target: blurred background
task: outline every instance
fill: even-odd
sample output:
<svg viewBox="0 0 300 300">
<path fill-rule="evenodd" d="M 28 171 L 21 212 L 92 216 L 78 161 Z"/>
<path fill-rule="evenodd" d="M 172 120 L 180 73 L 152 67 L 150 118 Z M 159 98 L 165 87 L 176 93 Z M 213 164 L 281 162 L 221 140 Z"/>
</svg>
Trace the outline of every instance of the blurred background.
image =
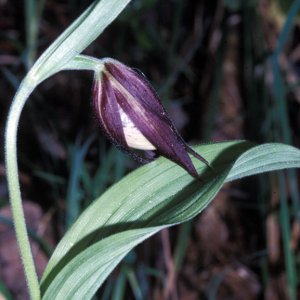
<svg viewBox="0 0 300 300">
<path fill-rule="evenodd" d="M 133 0 L 125 11 L 84 53 L 97 57 L 112 57 L 143 72 L 155 87 L 181 134 L 190 144 L 237 139 L 248 139 L 255 142 L 283 142 L 300 147 L 300 35 L 300 0 Z M 300 257 L 299 249 L 300 229 L 299 172 L 291 170 L 253 177 L 226 185 L 208 208 L 191 222 L 161 232 L 132 251 L 117 268 L 96 295 L 94 299 L 169 299 L 173 300 L 216 299 L 266 299 L 270 300 L 299 299 Z M 66 72 L 58 74 L 43 82 L 32 95 L 23 112 L 19 129 L 18 150 L 22 196 L 38 271 L 41 275 L 48 259 L 61 237 L 87 205 L 127 173 L 138 167 L 137 163 L 111 145 L 102 135 L 91 107 L 92 74 L 88 72 Z M 12 227 L 5 176 L 3 137 L 6 118 L 10 104 L 20 82 L 39 55 L 92 1 L 70 0 L 24 0 L 0 0 L 0 250 L 0 299 L 28 299 L 25 282 Z"/>
</svg>

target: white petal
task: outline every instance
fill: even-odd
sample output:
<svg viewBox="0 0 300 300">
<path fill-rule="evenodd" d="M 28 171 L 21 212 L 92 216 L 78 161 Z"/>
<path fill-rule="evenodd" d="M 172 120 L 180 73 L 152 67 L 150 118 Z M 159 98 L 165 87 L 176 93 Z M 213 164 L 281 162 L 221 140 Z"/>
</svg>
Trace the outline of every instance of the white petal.
<svg viewBox="0 0 300 300">
<path fill-rule="evenodd" d="M 149 141 L 140 131 L 135 125 L 129 117 L 122 109 L 118 104 L 118 106 L 119 110 L 124 133 L 126 142 L 129 147 L 141 150 L 155 150 L 156 148 Z"/>
</svg>

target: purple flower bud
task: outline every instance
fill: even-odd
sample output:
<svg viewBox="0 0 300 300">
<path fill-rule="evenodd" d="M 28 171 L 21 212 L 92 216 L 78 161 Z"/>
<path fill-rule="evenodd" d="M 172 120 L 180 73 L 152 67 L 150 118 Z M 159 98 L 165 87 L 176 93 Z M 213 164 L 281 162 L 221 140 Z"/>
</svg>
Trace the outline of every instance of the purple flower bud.
<svg viewBox="0 0 300 300">
<path fill-rule="evenodd" d="M 103 69 L 95 75 L 93 91 L 93 102 L 96 113 L 104 132 L 113 143 L 140 161 L 146 161 L 142 157 L 130 149 L 147 150 L 155 151 L 173 161 L 181 166 L 194 177 L 199 177 L 193 164 L 188 154 L 189 153 L 206 164 L 209 165 L 205 159 L 186 144 L 176 129 L 162 105 L 159 98 L 151 84 L 141 75 L 132 69 L 117 61 L 109 58 L 103 60 Z"/>
</svg>

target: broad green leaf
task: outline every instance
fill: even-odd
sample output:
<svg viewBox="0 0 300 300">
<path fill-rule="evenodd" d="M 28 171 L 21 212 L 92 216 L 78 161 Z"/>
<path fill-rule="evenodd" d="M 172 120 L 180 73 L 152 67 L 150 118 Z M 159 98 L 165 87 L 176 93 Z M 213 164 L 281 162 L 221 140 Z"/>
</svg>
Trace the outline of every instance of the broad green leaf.
<svg viewBox="0 0 300 300">
<path fill-rule="evenodd" d="M 163 228 L 186 221 L 198 214 L 210 203 L 225 182 L 260 173 L 287 168 L 300 167 L 300 150 L 293 147 L 281 144 L 266 144 L 258 146 L 242 141 L 201 145 L 194 149 L 205 157 L 213 167 L 213 171 L 204 166 L 201 162 L 193 160 L 203 181 L 197 181 L 175 164 L 163 158 L 157 160 L 134 171 L 108 190 L 89 207 L 84 211 L 59 244 L 50 260 L 42 279 L 41 284 L 43 299 L 90 299 L 103 282 L 125 255 L 134 247 Z"/>
</svg>

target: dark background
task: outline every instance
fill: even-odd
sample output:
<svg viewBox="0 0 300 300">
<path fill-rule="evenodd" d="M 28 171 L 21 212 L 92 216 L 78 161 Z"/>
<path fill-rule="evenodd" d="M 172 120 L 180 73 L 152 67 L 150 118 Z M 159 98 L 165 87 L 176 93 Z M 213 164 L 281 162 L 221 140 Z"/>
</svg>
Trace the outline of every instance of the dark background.
<svg viewBox="0 0 300 300">
<path fill-rule="evenodd" d="M 187 0 L 133 0 L 124 12 L 84 53 L 97 57 L 112 57 L 143 72 L 155 87 L 179 131 L 190 144 L 238 139 L 248 139 L 255 142 L 284 142 L 299 147 L 300 121 L 299 61 L 300 55 L 298 18 L 296 20 L 276 64 L 271 60 L 283 25 L 288 16 L 286 11 L 294 1 L 256 0 L 241 1 Z M 228 184 L 207 209 L 190 223 L 163 231 L 131 252 L 106 282 L 97 295 L 99 299 L 287 299 L 289 287 L 296 295 L 299 288 L 299 240 L 300 236 L 299 209 L 299 177 L 296 172 L 263 175 Z M 38 270 L 41 274 L 51 252 L 68 227 L 86 206 L 112 184 L 139 165 L 112 145 L 102 136 L 91 106 L 92 73 L 87 72 L 66 71 L 53 76 L 40 85 L 30 98 L 22 114 L 18 139 L 18 153 L 22 194 L 29 226 L 39 237 L 32 236 Z M 32 23 L 33 17 L 39 15 L 37 7 L 26 11 L 26 1 L 4 1 L 0 2 L 0 140 L 3 141 L 5 122 L 9 106 L 18 86 L 31 64 L 51 43 L 88 5 L 87 1 L 44 1 L 40 22 Z M 0 162 L 0 290 L 14 299 L 28 299 L 12 229 L 5 175 L 3 143 L 1 141 Z M 38 33 L 29 35 L 26 29 L 26 20 Z M 276 67 L 280 69 L 280 79 L 274 82 Z M 277 185 L 280 175 L 284 180 L 285 186 Z M 293 264 L 287 265 L 290 258 Z M 295 184 L 296 190 L 290 187 Z"/>
</svg>

